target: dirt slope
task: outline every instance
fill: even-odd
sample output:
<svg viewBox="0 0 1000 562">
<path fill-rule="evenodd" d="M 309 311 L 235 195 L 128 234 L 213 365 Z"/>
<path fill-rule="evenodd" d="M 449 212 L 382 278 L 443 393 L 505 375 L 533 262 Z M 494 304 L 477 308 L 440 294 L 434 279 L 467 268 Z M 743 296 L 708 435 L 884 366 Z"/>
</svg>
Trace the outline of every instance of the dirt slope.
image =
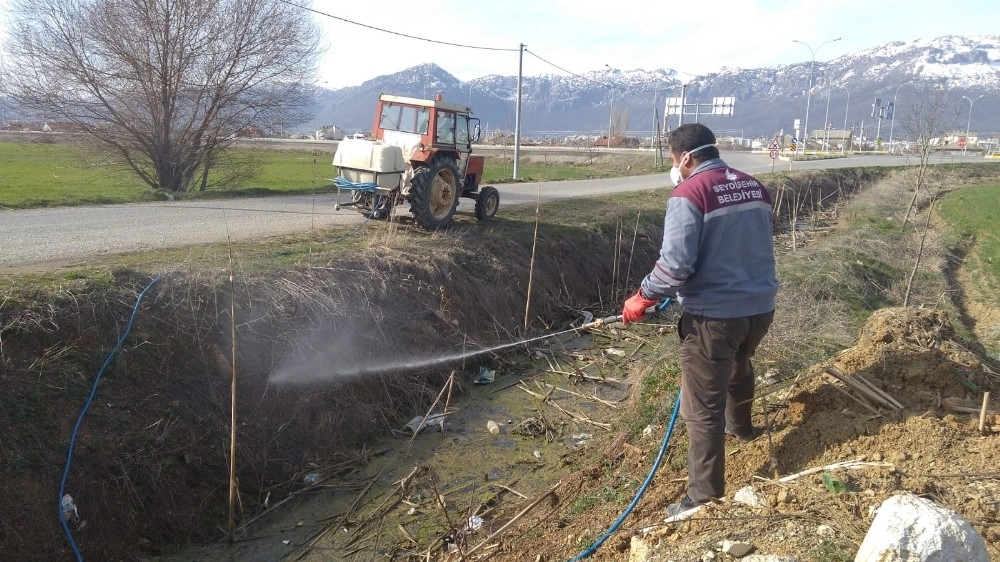
<svg viewBox="0 0 1000 562">
<path fill-rule="evenodd" d="M 769 394 L 771 434 L 746 445 L 728 440 L 727 494 L 749 484 L 766 499 L 766 506 L 755 510 L 728 500 L 703 512 L 690 521 L 663 525 L 665 506 L 683 493 L 683 470 L 664 467 L 625 525 L 590 559 L 597 560 L 627 560 L 632 537 L 640 537 L 652 547 L 651 560 L 696 560 L 722 540 L 749 541 L 759 553 L 797 556 L 802 560 L 851 560 L 870 523 L 873 508 L 895 493 L 905 491 L 925 496 L 953 510 L 972 523 L 989 544 L 991 556 L 1000 561 L 1000 433 L 979 434 L 977 415 L 948 412 L 949 397 L 976 402 L 977 396 L 967 390 L 971 384 L 995 388 L 998 379 L 973 354 L 954 341 L 947 316 L 937 311 L 892 308 L 876 311 L 864 327 L 856 344 L 828 364 L 818 365 L 801 383 Z M 559 515 L 576 494 L 586 494 L 606 478 L 606 465 L 639 480 L 649 466 L 649 448 L 658 445 L 657 439 L 644 447 L 609 447 L 590 469 L 564 480 L 558 505 L 510 534 L 509 551 L 494 560 L 524 560 L 525 551 L 537 554 L 540 560 L 559 560 L 573 557 L 604 531 L 621 509 L 596 510 L 593 517 L 570 518 Z M 849 376 L 862 376 L 903 404 L 903 412 L 897 415 L 870 403 L 867 407 L 842 392 L 846 385 L 821 372 L 830 365 Z M 861 469 L 833 469 L 779 484 L 775 478 L 845 461 L 866 461 Z M 832 493 L 822 481 L 824 472 L 845 487 L 842 493 Z M 1000 431 L 1000 416 L 990 415 L 987 423 Z M 542 535 L 533 541 L 522 538 L 539 532 L 528 529 L 542 529 Z M 682 448 L 685 437 L 682 428 L 674 438 Z M 755 423 L 764 424 L 763 411 L 756 413 Z M 683 449 L 673 452 L 683 458 Z"/>
</svg>

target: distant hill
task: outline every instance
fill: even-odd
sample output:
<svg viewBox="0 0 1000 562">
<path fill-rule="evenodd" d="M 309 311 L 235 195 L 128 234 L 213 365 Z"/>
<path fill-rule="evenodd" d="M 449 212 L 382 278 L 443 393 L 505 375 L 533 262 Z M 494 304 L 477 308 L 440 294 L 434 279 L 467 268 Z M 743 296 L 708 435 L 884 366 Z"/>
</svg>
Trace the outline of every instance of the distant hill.
<svg viewBox="0 0 1000 562">
<path fill-rule="evenodd" d="M 613 106 L 631 136 L 652 135 L 655 109 L 662 124 L 665 97 L 679 97 L 682 82 L 688 84 L 686 94 L 689 103 L 709 103 L 713 97 L 732 96 L 736 99 L 734 116 L 699 116 L 699 120 L 722 134 L 769 137 L 782 130 L 790 134 L 794 118 L 805 120 L 806 94 L 809 82 L 809 62 L 767 68 L 745 69 L 731 68 L 701 76 L 685 76 L 673 70 L 598 70 L 579 76 L 524 76 L 522 80 L 522 136 L 557 138 L 574 134 L 600 135 L 608 130 Z M 1000 134 L 1000 35 L 992 36 L 948 36 L 935 39 L 891 43 L 815 64 L 809 115 L 810 130 L 821 129 L 826 121 L 837 129 L 843 128 L 846 114 L 848 128 L 863 125 L 873 139 L 878 125 L 871 114 L 876 97 L 885 105 L 896 95 L 894 134 L 906 136 L 904 123 L 915 101 L 932 87 L 947 90 L 949 105 L 946 117 L 957 131 L 966 129 L 970 103 L 961 96 L 974 99 L 971 130 L 983 136 Z M 314 118 L 301 128 L 307 130 L 330 124 L 346 130 L 370 131 L 377 96 L 382 93 L 428 98 L 438 93 L 453 101 L 471 104 L 487 132 L 513 129 L 517 76 L 490 75 L 462 82 L 437 65 L 428 63 L 370 80 L 358 86 L 319 92 Z M 887 137 L 888 120 L 883 122 L 882 137 Z M 677 117 L 671 117 L 669 126 L 676 126 Z"/>
</svg>

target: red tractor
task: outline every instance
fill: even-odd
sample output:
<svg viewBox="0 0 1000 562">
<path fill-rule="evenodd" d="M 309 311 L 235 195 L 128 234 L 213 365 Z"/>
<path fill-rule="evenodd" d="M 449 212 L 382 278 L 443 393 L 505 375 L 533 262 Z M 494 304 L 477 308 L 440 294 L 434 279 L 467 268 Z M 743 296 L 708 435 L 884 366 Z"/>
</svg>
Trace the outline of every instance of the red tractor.
<svg viewBox="0 0 1000 562">
<path fill-rule="evenodd" d="M 341 173 L 334 181 L 338 188 L 351 191 L 353 202 L 336 206 L 353 206 L 370 213 L 371 218 L 386 219 L 396 205 L 408 200 L 415 221 L 426 229 L 440 229 L 451 222 L 461 196 L 476 200 L 475 213 L 479 221 L 494 218 L 499 206 L 499 192 L 492 186 L 479 187 L 484 168 L 484 156 L 472 155 L 472 144 L 478 140 L 481 132 L 478 118 L 471 117 L 472 108 L 443 101 L 439 94 L 434 101 L 383 94 L 379 96 L 372 132 L 374 140 L 348 139 L 340 141 L 332 163 Z"/>
</svg>

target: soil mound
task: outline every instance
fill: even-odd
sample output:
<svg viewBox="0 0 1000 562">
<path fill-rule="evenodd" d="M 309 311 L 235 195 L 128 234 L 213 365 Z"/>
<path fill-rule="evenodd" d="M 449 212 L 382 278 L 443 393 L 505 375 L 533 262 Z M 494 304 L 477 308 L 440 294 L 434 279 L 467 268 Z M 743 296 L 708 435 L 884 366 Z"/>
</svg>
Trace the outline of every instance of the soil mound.
<svg viewBox="0 0 1000 562">
<path fill-rule="evenodd" d="M 840 355 L 834 362 L 842 371 L 869 375 L 879 380 L 909 409 L 940 407 L 942 396 L 961 397 L 989 385 L 988 373 L 976 355 L 955 340 L 955 334 L 946 311 L 904 308 L 887 308 L 876 311 L 869 319 L 861 331 L 857 344 Z"/>
<path fill-rule="evenodd" d="M 729 452 L 727 494 L 749 484 L 765 500 L 763 509 L 751 509 L 730 501 L 702 516 L 702 520 L 665 528 L 662 536 L 688 544 L 680 549 L 665 548 L 666 558 L 697 557 L 723 539 L 750 541 L 760 553 L 795 555 L 801 559 L 850 560 L 867 531 L 875 508 L 897 492 L 926 495 L 972 522 L 990 545 L 1000 541 L 1000 475 L 995 471 L 1000 459 L 997 434 L 980 435 L 977 416 L 955 407 L 960 404 L 972 404 L 997 381 L 975 354 L 958 342 L 947 314 L 938 310 L 887 308 L 874 312 L 861 330 L 857 343 L 828 363 L 817 365 L 796 389 L 772 394 L 771 435 Z M 862 377 L 903 405 L 899 413 L 877 403 L 829 374 L 828 366 L 848 377 Z M 784 481 L 788 475 L 845 462 L 855 463 Z M 991 416 L 988 422 L 1000 425 L 1000 417 Z M 1000 552 L 993 546 L 992 556 L 1000 560 Z"/>
<path fill-rule="evenodd" d="M 817 365 L 793 385 L 779 384 L 757 389 L 768 409 L 755 412 L 755 424 L 768 425 L 770 430 L 750 443 L 727 440 L 727 498 L 685 522 L 664 524 L 666 504 L 677 501 L 685 488 L 684 456 L 687 436 L 680 426 L 673 436 L 669 456 L 630 518 L 629 530 L 619 529 L 591 559 L 627 560 L 636 541 L 648 548 L 647 560 L 698 560 L 708 551 L 717 551 L 721 540 L 750 542 L 757 553 L 794 556 L 801 560 L 852 560 L 874 516 L 874 509 L 891 496 L 903 492 L 923 495 L 954 511 L 974 525 L 987 542 L 992 558 L 1000 560 L 1000 474 L 995 470 L 1000 460 L 999 434 L 978 432 L 978 415 L 955 408 L 956 404 L 972 404 L 998 380 L 975 354 L 959 343 L 946 313 L 936 310 L 888 308 L 874 312 L 861 330 L 856 344 L 829 362 Z M 552 553 L 551 560 L 574 555 L 605 529 L 593 518 L 549 519 L 559 522 L 541 537 L 538 552 Z M 660 441 L 652 440 L 644 448 L 628 446 L 606 451 L 603 470 L 613 465 L 638 480 L 648 471 L 651 451 Z M 904 406 L 899 412 L 871 400 L 829 372 L 864 379 Z M 600 479 L 601 468 L 580 472 L 564 483 L 566 505 Z M 731 499 L 741 487 L 754 492 L 761 505 L 752 508 Z M 993 415 L 987 423 L 1000 429 L 1000 416 Z M 608 505 L 610 522 L 619 509 Z"/>
</svg>

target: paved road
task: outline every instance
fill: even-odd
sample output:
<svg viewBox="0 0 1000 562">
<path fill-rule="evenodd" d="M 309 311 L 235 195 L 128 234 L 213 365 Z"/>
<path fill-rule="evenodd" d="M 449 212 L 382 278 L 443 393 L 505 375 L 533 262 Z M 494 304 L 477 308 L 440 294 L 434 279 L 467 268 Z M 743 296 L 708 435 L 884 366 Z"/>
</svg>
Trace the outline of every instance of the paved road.
<svg viewBox="0 0 1000 562">
<path fill-rule="evenodd" d="M 230 237 L 234 240 L 250 240 L 338 225 L 359 224 L 365 219 L 353 209 L 335 210 L 336 194 L 323 194 L 213 201 L 188 201 L 38 209 L 0 212 L 0 272 L 52 263 L 64 263 L 96 256 L 225 241 Z M 671 184 L 667 173 L 625 178 L 499 185 L 502 213 L 505 206 L 534 203 L 538 195 L 544 201 L 564 198 L 667 187 Z M 853 156 L 846 158 L 793 163 L 793 169 L 915 164 L 913 158 L 881 156 Z M 772 161 L 765 155 L 733 152 L 722 154 L 730 165 L 757 174 L 770 171 Z M 458 211 L 472 213 L 473 201 L 463 198 Z M 778 160 L 775 164 L 775 170 L 788 169 L 789 163 Z"/>
</svg>

